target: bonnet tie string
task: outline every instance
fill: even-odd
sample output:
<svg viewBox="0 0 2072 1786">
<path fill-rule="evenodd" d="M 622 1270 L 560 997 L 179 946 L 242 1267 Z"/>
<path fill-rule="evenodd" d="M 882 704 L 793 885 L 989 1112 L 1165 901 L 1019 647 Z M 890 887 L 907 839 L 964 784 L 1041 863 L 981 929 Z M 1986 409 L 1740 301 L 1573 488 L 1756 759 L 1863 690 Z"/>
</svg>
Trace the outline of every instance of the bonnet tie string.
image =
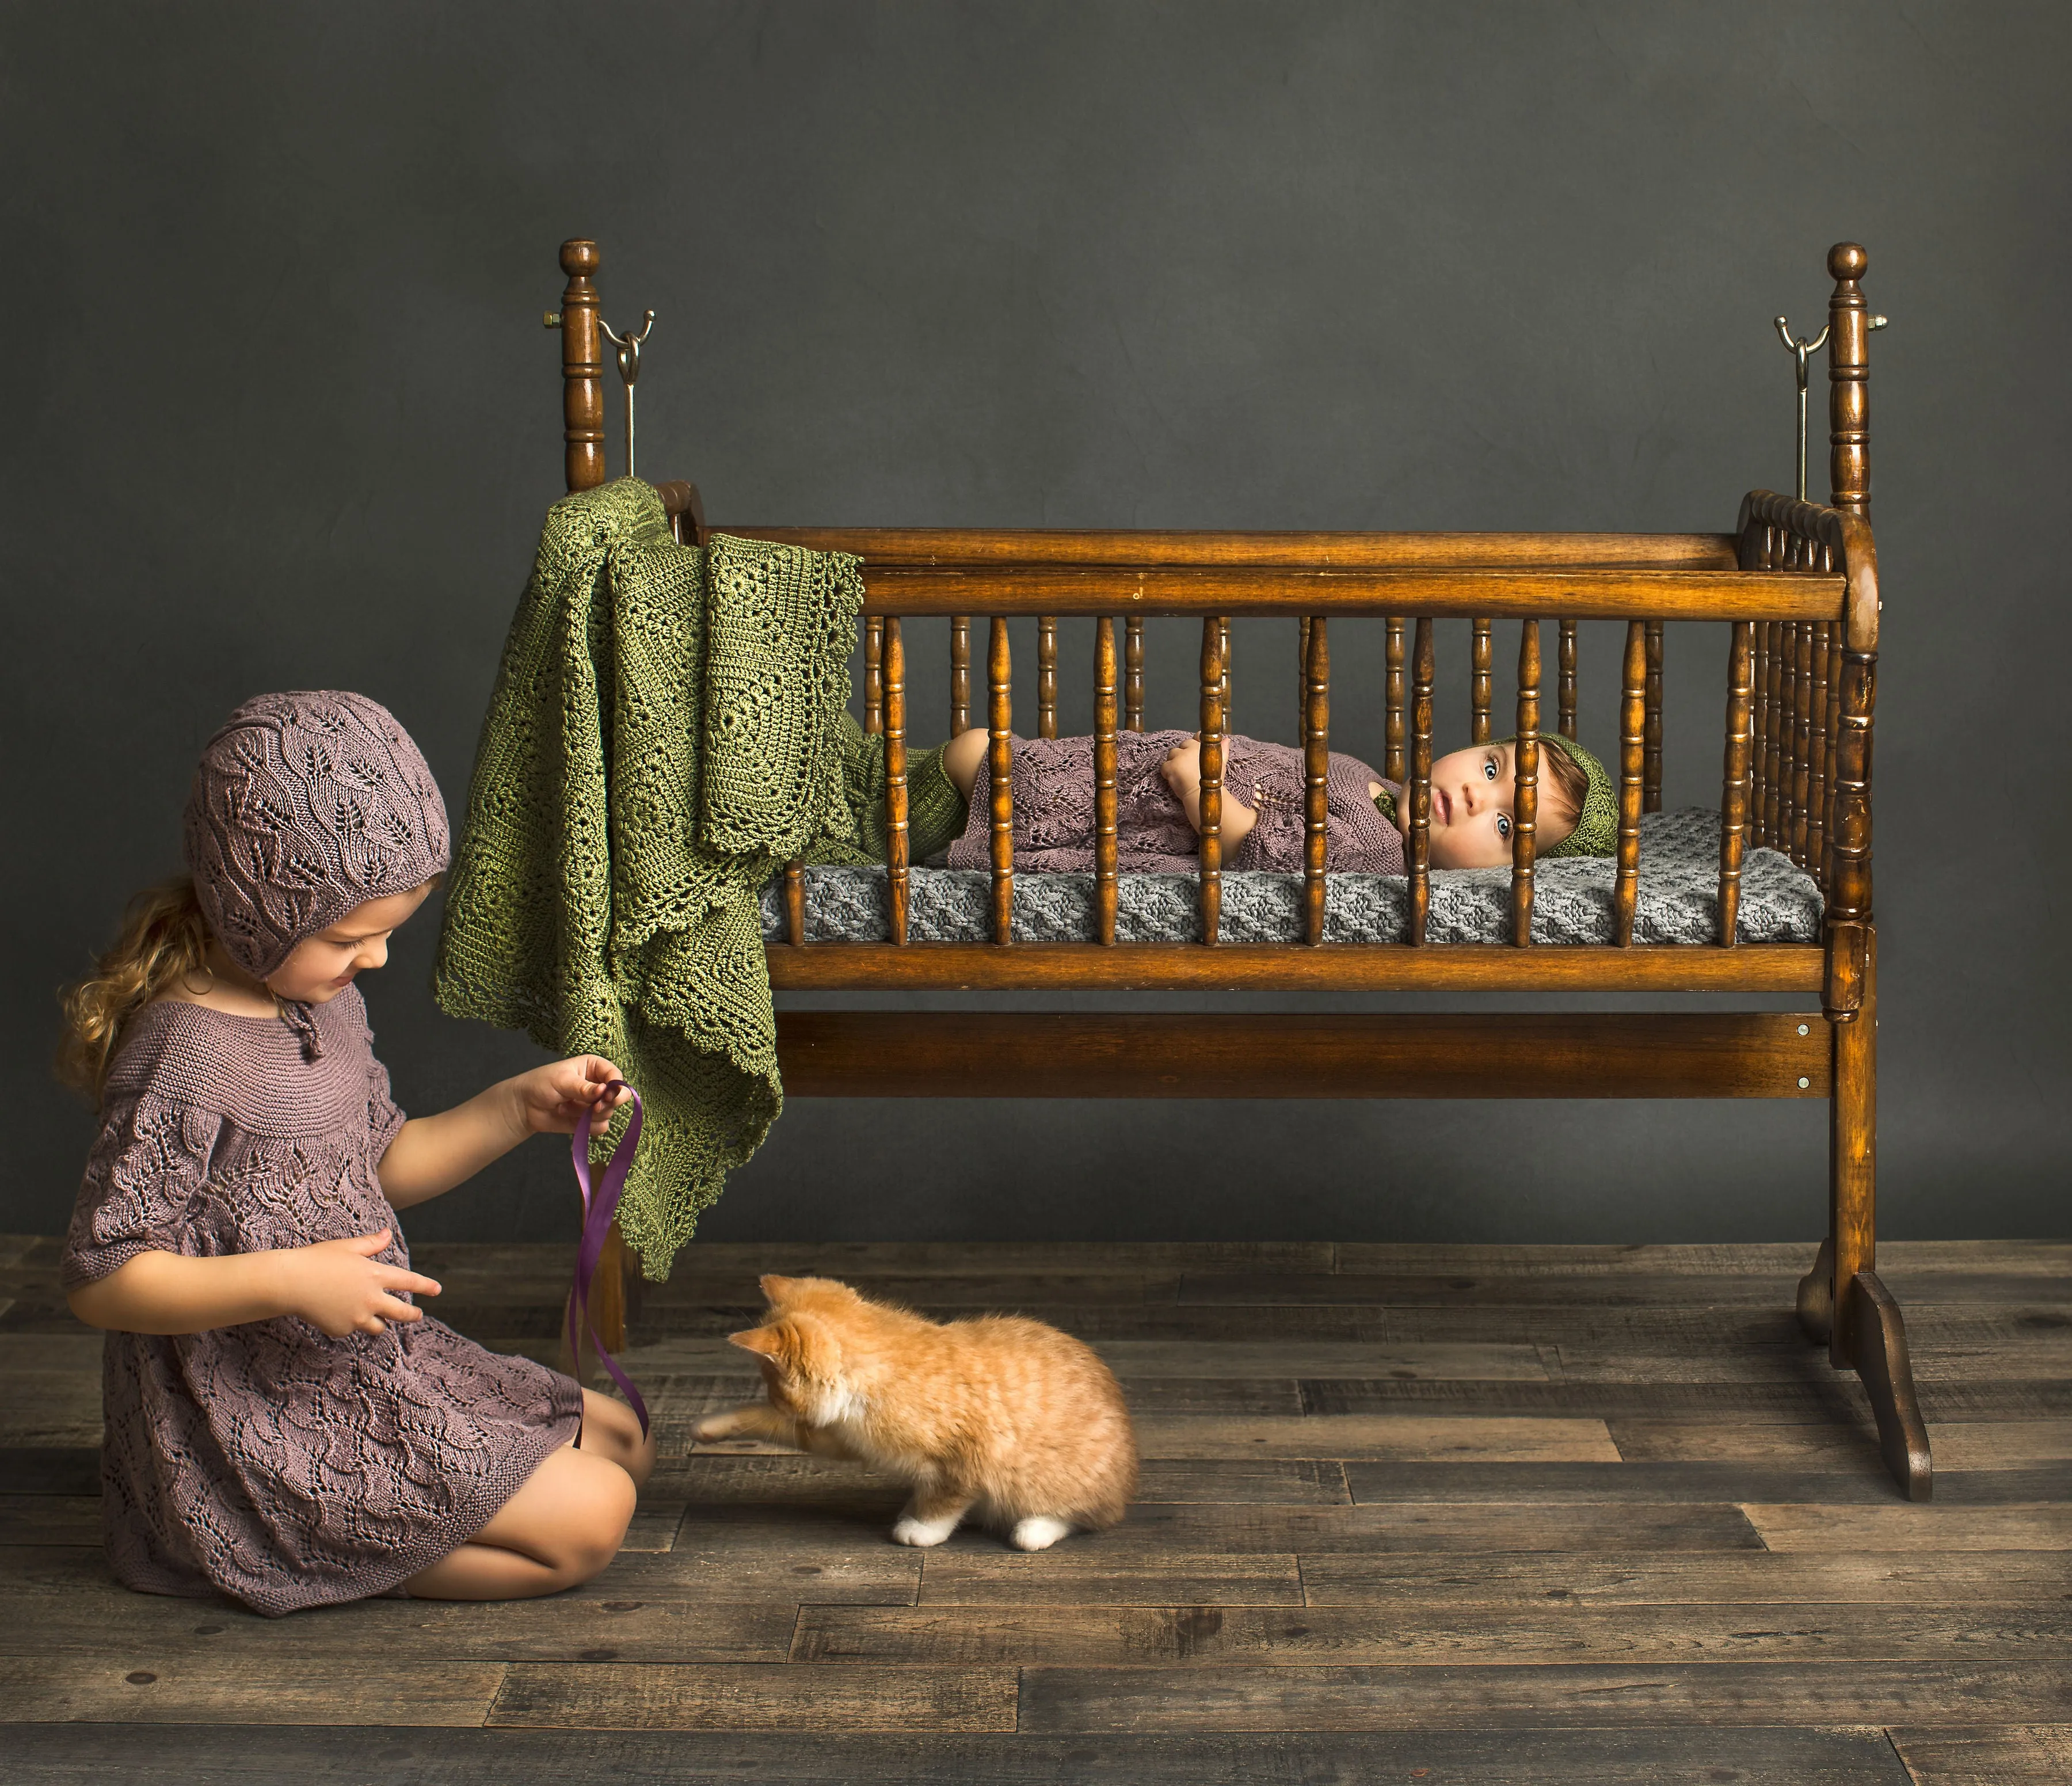
<svg viewBox="0 0 2072 1786">
<path fill-rule="evenodd" d="M 302 1001 L 277 1000 L 281 1019 L 298 1040 L 305 1062 L 313 1062 L 323 1056 L 322 1039 L 311 1005 Z"/>
<path fill-rule="evenodd" d="M 625 1081 L 615 1080 L 605 1088 L 606 1093 L 624 1088 L 633 1106 L 627 1128 L 593 1187 L 590 1145 L 594 1103 L 578 1117 L 572 1139 L 572 1158 L 585 1213 L 568 1313 L 568 1333 L 573 1360 L 580 1372 L 585 1342 L 589 1342 L 611 1379 L 626 1395 L 639 1422 L 643 1438 L 649 1430 L 649 1416 L 642 1397 L 598 1337 L 588 1306 L 591 1289 L 605 1241 L 637 1150 L 643 1123 L 643 1106 L 639 1095 Z"/>
</svg>

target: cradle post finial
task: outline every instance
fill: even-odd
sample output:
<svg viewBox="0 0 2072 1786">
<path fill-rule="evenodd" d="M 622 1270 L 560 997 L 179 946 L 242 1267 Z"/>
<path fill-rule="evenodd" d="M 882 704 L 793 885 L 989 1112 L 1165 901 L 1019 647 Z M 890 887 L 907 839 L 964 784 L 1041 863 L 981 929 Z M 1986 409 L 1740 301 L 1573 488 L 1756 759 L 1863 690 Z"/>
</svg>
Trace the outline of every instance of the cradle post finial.
<svg viewBox="0 0 2072 1786">
<path fill-rule="evenodd" d="M 1836 282 L 1829 305 L 1828 344 L 1830 391 L 1832 506 L 1868 517 L 1870 480 L 1868 454 L 1868 333 L 1885 320 L 1870 318 L 1859 280 L 1867 265 L 1866 252 L 1858 245 L 1844 241 L 1830 249 L 1827 270 Z"/>
<path fill-rule="evenodd" d="M 635 388 L 639 374 L 641 349 L 651 331 L 656 315 L 651 308 L 644 312 L 640 330 L 622 335 L 599 319 L 601 331 L 616 348 L 616 360 L 624 389 L 626 405 L 625 419 L 627 477 L 635 476 Z"/>
<path fill-rule="evenodd" d="M 598 295 L 593 278 L 602 259 L 595 241 L 579 238 L 564 242 L 560 251 L 560 265 L 568 278 L 557 321 L 561 330 L 564 392 L 565 487 L 571 492 L 597 487 L 605 481 L 602 439 L 602 367 L 598 333 Z"/>
</svg>

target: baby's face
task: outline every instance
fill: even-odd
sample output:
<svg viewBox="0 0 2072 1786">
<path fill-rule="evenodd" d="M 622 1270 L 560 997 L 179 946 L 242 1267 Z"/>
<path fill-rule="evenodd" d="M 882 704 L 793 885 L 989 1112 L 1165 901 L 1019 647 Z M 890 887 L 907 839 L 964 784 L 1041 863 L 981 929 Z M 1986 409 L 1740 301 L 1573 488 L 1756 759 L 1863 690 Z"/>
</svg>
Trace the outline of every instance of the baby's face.
<svg viewBox="0 0 2072 1786">
<path fill-rule="evenodd" d="M 1449 753 L 1433 763 L 1431 776 L 1429 862 L 1433 868 L 1464 868 L 1509 866 L 1511 858 L 1516 770 L 1511 743 L 1477 746 Z M 1577 817 L 1548 773 L 1543 747 L 1536 819 L 1536 837 L 1540 850 L 1560 842 L 1572 831 Z M 1397 810 L 1399 825 L 1408 836 L 1410 800 L 1408 784 Z"/>
<path fill-rule="evenodd" d="M 298 944 L 265 985 L 283 1000 L 323 1004 L 338 995 L 360 973 L 385 965 L 389 935 L 417 912 L 430 893 L 430 885 L 401 894 L 386 896 L 362 904 L 326 929 Z"/>
</svg>

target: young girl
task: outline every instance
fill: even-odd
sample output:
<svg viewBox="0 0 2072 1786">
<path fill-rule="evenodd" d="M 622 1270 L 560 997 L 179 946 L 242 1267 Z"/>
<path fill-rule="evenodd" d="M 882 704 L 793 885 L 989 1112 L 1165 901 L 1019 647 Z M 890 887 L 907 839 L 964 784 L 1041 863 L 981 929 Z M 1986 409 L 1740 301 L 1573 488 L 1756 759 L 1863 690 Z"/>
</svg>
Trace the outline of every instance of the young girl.
<svg viewBox="0 0 2072 1786">
<path fill-rule="evenodd" d="M 1198 861 L 1200 752 L 1198 737 L 1178 731 L 1119 734 L 1116 739 L 1117 866 L 1120 871 L 1194 871 Z M 1305 816 L 1304 754 L 1293 747 L 1231 735 L 1224 741 L 1220 826 L 1225 869 L 1301 873 L 1305 866 Z M 1095 866 L 1092 739 L 1013 740 L 1014 862 L 1018 870 L 1087 872 Z M 1504 866 L 1511 862 L 1516 767 L 1512 740 L 1450 752 L 1432 764 L 1429 862 L 1435 869 Z M 1403 875 L 1408 803 L 1401 789 L 1352 756 L 1330 754 L 1326 786 L 1326 869 Z M 1542 735 L 1535 833 L 1540 857 L 1610 854 L 1617 846 L 1617 807 L 1610 777 L 1593 755 L 1568 739 Z M 948 849 L 949 866 L 983 868 L 990 863 L 989 735 L 976 727 L 954 737 L 941 752 L 941 772 L 969 804 L 964 832 Z"/>
<path fill-rule="evenodd" d="M 393 1212 L 443 1193 L 535 1133 L 570 1133 L 579 1114 L 615 1105 L 614 1065 L 594 1056 L 541 1066 L 440 1115 L 405 1121 L 376 1057 L 356 976 L 385 962 L 388 936 L 418 908 L 448 861 L 448 826 L 439 792 L 417 747 L 383 706 L 356 693 L 327 692 L 265 695 L 240 707 L 204 752 L 185 817 L 188 877 L 140 897 L 117 944 L 68 995 L 61 1071 L 100 1100 L 101 1122 L 64 1249 L 64 1277 L 73 1312 L 105 1330 L 104 1529 L 113 1572 L 133 1589 L 187 1596 L 222 1591 L 266 1615 L 385 1593 L 475 1600 L 549 1594 L 591 1578 L 612 1558 L 654 1456 L 628 1410 L 528 1360 L 493 1355 L 425 1315 L 412 1299 L 440 1287 L 412 1270 Z"/>
</svg>

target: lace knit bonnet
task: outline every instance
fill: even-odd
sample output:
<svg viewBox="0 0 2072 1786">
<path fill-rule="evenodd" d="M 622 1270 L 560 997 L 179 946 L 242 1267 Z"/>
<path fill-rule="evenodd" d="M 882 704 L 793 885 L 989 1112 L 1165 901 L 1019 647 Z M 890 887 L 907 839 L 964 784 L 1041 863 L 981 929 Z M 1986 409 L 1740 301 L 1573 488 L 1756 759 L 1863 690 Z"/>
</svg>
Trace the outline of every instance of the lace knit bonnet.
<svg viewBox="0 0 2072 1786">
<path fill-rule="evenodd" d="M 294 947 L 367 901 L 416 889 L 444 870 L 449 859 L 450 830 L 441 793 L 419 749 L 387 709 L 364 696 L 343 691 L 301 691 L 260 695 L 239 706 L 208 743 L 195 772 L 185 817 L 185 852 L 198 901 L 211 930 L 236 965 L 261 981 L 280 968 Z"/>
</svg>

